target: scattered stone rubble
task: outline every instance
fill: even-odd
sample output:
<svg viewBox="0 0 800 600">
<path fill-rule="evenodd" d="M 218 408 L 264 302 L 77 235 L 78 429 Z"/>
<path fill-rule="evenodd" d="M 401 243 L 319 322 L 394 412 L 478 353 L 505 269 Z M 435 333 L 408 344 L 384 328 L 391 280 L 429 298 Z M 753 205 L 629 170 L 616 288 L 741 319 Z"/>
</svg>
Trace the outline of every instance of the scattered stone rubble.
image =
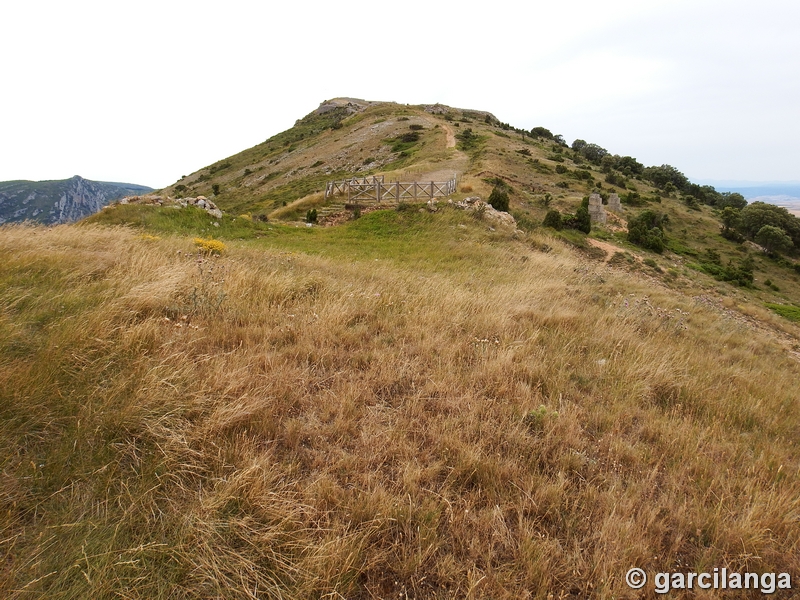
<svg viewBox="0 0 800 600">
<path fill-rule="evenodd" d="M 210 215 L 216 218 L 222 218 L 223 212 L 210 200 L 206 196 L 201 196 L 185 198 L 175 198 L 156 195 L 146 195 L 142 196 L 131 196 L 125 197 L 116 202 L 104 207 L 106 209 L 116 205 L 129 204 L 138 204 L 160 206 L 171 206 L 180 207 L 195 206 L 204 210 Z"/>
<path fill-rule="evenodd" d="M 479 196 L 475 196 L 465 198 L 457 203 L 448 198 L 448 204 L 458 209 L 467 210 L 478 212 L 483 214 L 484 218 L 505 225 L 512 227 L 516 229 L 516 222 L 513 216 L 506 212 L 498 211 L 493 207 L 485 202 Z"/>
</svg>

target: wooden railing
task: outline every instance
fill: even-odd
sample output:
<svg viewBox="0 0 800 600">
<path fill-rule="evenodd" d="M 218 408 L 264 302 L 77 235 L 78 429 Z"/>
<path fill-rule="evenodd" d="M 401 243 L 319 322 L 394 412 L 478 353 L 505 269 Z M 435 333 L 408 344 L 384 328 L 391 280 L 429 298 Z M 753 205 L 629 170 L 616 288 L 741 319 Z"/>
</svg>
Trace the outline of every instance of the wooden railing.
<svg viewBox="0 0 800 600">
<path fill-rule="evenodd" d="M 378 203 L 390 201 L 398 202 L 406 200 L 431 200 L 438 197 L 448 196 L 456 191 L 457 181 L 455 175 L 451 180 L 443 182 L 393 182 L 385 183 L 383 176 L 367 178 L 353 178 L 340 181 L 328 182 L 325 194 L 325 199 L 338 194 L 346 194 L 348 202 L 373 201 Z"/>
</svg>

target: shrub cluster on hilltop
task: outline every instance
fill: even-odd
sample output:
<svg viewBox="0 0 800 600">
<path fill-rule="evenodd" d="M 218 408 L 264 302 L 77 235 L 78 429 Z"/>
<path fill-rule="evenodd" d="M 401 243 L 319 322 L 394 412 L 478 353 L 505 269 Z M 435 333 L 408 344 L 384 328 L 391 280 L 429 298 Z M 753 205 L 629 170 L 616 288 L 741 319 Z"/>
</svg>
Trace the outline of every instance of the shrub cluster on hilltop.
<svg viewBox="0 0 800 600">
<path fill-rule="evenodd" d="M 742 208 L 727 205 L 722 212 L 723 227 L 722 232 L 723 236 L 734 241 L 741 241 L 745 239 L 753 240 L 760 245 L 770 254 L 778 254 L 792 252 L 800 247 L 800 219 L 793 215 L 785 208 L 762 202 L 755 202 Z"/>
</svg>

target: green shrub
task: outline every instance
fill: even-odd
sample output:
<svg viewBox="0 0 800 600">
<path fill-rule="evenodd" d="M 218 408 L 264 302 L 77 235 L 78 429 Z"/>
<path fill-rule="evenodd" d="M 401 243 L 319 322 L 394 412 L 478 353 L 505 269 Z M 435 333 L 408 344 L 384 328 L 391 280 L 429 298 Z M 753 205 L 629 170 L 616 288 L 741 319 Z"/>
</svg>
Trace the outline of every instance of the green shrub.
<svg viewBox="0 0 800 600">
<path fill-rule="evenodd" d="M 800 219 L 788 212 L 786 208 L 776 206 L 761 202 L 755 202 L 748 205 L 740 211 L 737 229 L 746 236 L 752 239 L 757 235 L 764 226 L 768 225 L 780 229 L 791 238 L 794 245 L 800 247 Z"/>
<path fill-rule="evenodd" d="M 513 215 L 518 227 L 524 231 L 530 232 L 534 230 L 538 227 L 538 224 L 531 218 L 529 214 L 520 212 L 514 212 Z"/>
<path fill-rule="evenodd" d="M 573 229 L 588 234 L 591 230 L 591 218 L 588 210 L 589 200 L 588 195 L 582 199 L 581 204 L 575 214 L 566 213 L 561 215 L 561 222 L 563 228 Z"/>
<path fill-rule="evenodd" d="M 723 227 L 720 232 L 720 235 L 724 238 L 730 241 L 741 244 L 745 241 L 745 237 L 736 230 L 731 228 Z"/>
<path fill-rule="evenodd" d="M 781 228 L 769 225 L 763 225 L 754 237 L 754 241 L 763 247 L 767 253 L 772 255 L 786 252 L 793 247 L 792 239 Z"/>
<path fill-rule="evenodd" d="M 488 202 L 492 207 L 499 211 L 508 212 L 509 206 L 509 197 L 505 189 L 495 185 L 489 197 Z"/>
<path fill-rule="evenodd" d="M 800 322 L 800 307 L 791 305 L 767 303 L 766 306 L 781 316 L 795 322 Z"/>
<path fill-rule="evenodd" d="M 740 193 L 732 192 L 723 192 L 720 199 L 717 199 L 716 206 L 724 210 L 724 208 L 729 207 L 735 208 L 741 210 L 747 206 L 747 201 Z"/>
<path fill-rule="evenodd" d="M 683 201 L 690 210 L 700 211 L 701 209 L 698 200 L 694 196 L 688 195 L 683 197 Z"/>
<path fill-rule="evenodd" d="M 553 419 L 558 417 L 558 411 L 550 411 L 545 405 L 541 405 L 536 409 L 529 411 L 523 420 L 526 426 L 533 432 L 541 432 L 545 427 L 547 423 Z"/>
<path fill-rule="evenodd" d="M 576 213 L 576 218 L 578 222 L 576 228 L 581 231 L 588 234 L 591 230 L 591 220 L 589 212 L 587 207 L 581 206 Z"/>
<path fill-rule="evenodd" d="M 544 219 L 542 224 L 543 226 L 552 228 L 556 230 L 561 230 L 563 227 L 562 218 L 560 212 L 555 210 L 549 210 Z"/>
<path fill-rule="evenodd" d="M 560 174 L 564 174 L 568 172 L 568 168 L 562 164 L 558 164 L 555 168 L 556 173 Z"/>
<path fill-rule="evenodd" d="M 318 218 L 317 212 L 318 211 L 314 208 L 307 210 L 306 216 L 306 220 L 305 218 L 306 223 L 316 223 Z"/>
<path fill-rule="evenodd" d="M 643 260 L 643 264 L 650 267 L 656 271 L 660 273 L 661 272 L 663 272 L 659 265 L 658 265 L 654 259 L 648 257 Z"/>
<path fill-rule="evenodd" d="M 663 252 L 665 239 L 662 227 L 667 221 L 665 215 L 649 210 L 645 210 L 636 217 L 629 220 L 628 227 L 628 240 L 632 243 L 653 251 L 659 253 Z"/>
<path fill-rule="evenodd" d="M 539 137 L 547 139 L 553 139 L 553 135 L 551 131 L 544 127 L 534 127 L 531 131 L 531 137 Z"/>
<path fill-rule="evenodd" d="M 627 194 L 623 194 L 621 197 L 621 203 L 632 206 L 639 206 L 643 204 L 643 201 L 639 193 L 635 191 L 632 191 Z"/>
<path fill-rule="evenodd" d="M 752 258 L 748 256 L 739 260 L 738 264 L 734 264 L 731 260 L 723 272 L 722 277 L 723 280 L 733 282 L 743 287 L 748 287 L 752 286 L 754 278 L 753 273 L 754 266 Z"/>
<path fill-rule="evenodd" d="M 616 186 L 624 188 L 626 185 L 626 180 L 624 176 L 617 174 L 613 172 L 609 172 L 604 178 L 605 182 L 610 184 Z"/>
<path fill-rule="evenodd" d="M 407 132 L 399 136 L 398 140 L 404 143 L 414 143 L 419 141 L 419 133 L 414 131 L 410 132 Z"/>
<path fill-rule="evenodd" d="M 471 128 L 466 128 L 455 136 L 459 141 L 459 149 L 463 151 L 467 151 L 476 149 L 481 140 L 481 136 L 475 134 Z"/>
</svg>

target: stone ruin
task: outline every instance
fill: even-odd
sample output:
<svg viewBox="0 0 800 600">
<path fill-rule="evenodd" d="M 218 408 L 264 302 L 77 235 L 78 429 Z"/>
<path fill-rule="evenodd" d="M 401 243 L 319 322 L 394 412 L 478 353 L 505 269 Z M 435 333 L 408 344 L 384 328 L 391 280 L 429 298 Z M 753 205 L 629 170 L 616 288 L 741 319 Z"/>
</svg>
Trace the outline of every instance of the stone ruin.
<svg viewBox="0 0 800 600">
<path fill-rule="evenodd" d="M 607 209 L 618 214 L 622 212 L 622 209 L 620 199 L 617 193 L 611 193 L 608 199 Z"/>
<path fill-rule="evenodd" d="M 589 197 L 589 204 L 588 209 L 592 223 L 600 223 L 605 224 L 607 220 L 607 215 L 600 195 L 596 193 L 592 193 Z"/>
<path fill-rule="evenodd" d="M 516 221 L 513 216 L 506 212 L 497 210 L 477 196 L 465 198 L 455 203 L 452 199 L 448 199 L 448 205 L 461 210 L 472 211 L 481 215 L 488 220 L 504 225 L 516 228 Z M 436 200 L 428 203 L 429 209 L 431 211 L 431 204 L 435 209 Z"/>
<path fill-rule="evenodd" d="M 159 206 L 170 205 L 179 208 L 190 206 L 195 206 L 204 210 L 211 216 L 219 219 L 223 217 L 223 212 L 211 200 L 204 196 L 180 198 L 166 197 L 153 194 L 141 196 L 127 196 L 103 208 L 110 208 L 116 205 L 135 204 L 141 204 Z"/>
</svg>

